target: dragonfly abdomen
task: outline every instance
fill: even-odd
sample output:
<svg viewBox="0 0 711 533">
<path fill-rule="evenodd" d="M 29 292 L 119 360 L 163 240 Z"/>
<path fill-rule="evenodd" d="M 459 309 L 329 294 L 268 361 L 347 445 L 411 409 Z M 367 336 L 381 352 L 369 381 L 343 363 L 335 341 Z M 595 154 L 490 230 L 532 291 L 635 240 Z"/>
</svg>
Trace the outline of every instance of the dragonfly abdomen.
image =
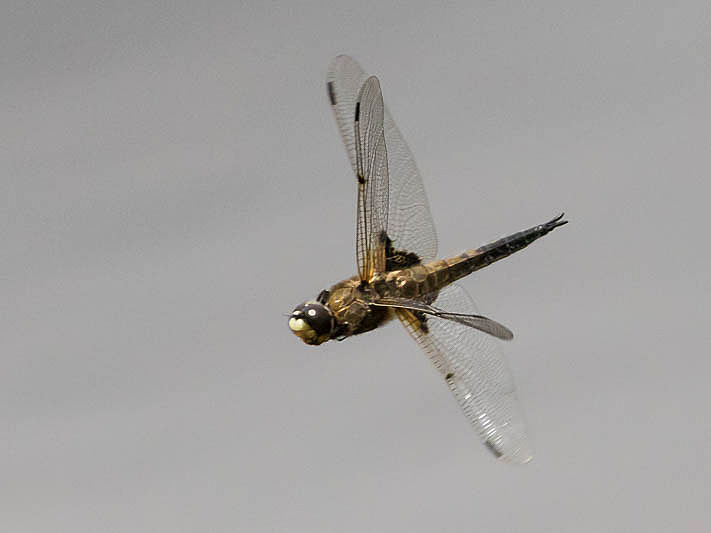
<svg viewBox="0 0 711 533">
<path fill-rule="evenodd" d="M 546 223 L 518 232 L 476 249 L 470 249 L 456 256 L 418 265 L 388 273 L 385 278 L 384 290 L 379 290 L 383 296 L 394 296 L 406 298 L 417 298 L 437 291 L 449 284 L 514 253 L 522 249 L 567 221 L 562 221 L 560 216 Z"/>
<path fill-rule="evenodd" d="M 453 281 L 451 267 L 448 259 L 442 259 L 424 265 L 420 264 L 404 269 L 388 272 L 384 278 L 375 282 L 373 286 L 379 295 L 385 297 L 417 298 L 435 292 Z"/>
<path fill-rule="evenodd" d="M 563 214 L 546 223 L 515 233 L 473 250 L 468 250 L 457 256 L 443 260 L 447 264 L 446 273 L 441 276 L 447 279 L 446 283 L 450 283 L 470 274 L 512 254 L 524 248 L 557 227 L 567 223 L 567 221 L 562 220 Z"/>
</svg>

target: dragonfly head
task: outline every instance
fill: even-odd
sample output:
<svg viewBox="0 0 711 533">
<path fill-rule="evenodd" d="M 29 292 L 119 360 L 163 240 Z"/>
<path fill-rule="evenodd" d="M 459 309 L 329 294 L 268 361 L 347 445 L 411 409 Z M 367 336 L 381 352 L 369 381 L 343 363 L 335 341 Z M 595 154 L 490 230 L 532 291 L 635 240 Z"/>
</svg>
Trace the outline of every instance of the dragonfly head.
<svg viewBox="0 0 711 533">
<path fill-rule="evenodd" d="M 329 308 L 325 305 L 316 301 L 308 301 L 297 306 L 290 316 L 288 324 L 293 333 L 300 338 L 306 343 L 312 345 L 318 345 L 330 339 L 335 326 L 335 319 Z"/>
</svg>

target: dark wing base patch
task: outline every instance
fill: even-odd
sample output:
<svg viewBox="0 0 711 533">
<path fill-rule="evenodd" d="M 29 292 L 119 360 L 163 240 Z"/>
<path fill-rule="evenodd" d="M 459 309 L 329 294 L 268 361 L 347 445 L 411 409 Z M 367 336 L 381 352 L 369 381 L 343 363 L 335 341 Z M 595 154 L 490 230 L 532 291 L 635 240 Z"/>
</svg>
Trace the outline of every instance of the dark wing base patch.
<svg viewBox="0 0 711 533">
<path fill-rule="evenodd" d="M 425 334 L 429 333 L 429 328 L 427 322 L 428 319 L 425 313 L 421 311 L 411 311 L 416 318 L 419 322 L 419 329 Z"/>
<path fill-rule="evenodd" d="M 392 240 L 387 234 L 383 232 L 380 237 L 381 243 L 384 238 L 385 244 L 386 271 L 401 270 L 422 263 L 421 259 L 418 254 L 402 250 L 398 250 L 394 248 Z M 426 335 L 429 331 L 427 324 L 427 318 L 426 314 L 420 311 L 416 311 L 412 310 L 411 312 L 416 318 L 419 323 L 418 326 Z"/>
<path fill-rule="evenodd" d="M 385 245 L 386 267 L 386 271 L 391 271 L 404 269 L 421 263 L 421 258 L 415 253 L 402 250 L 396 250 L 393 246 L 391 238 L 387 234 L 381 235 L 381 242 L 384 235 Z"/>
</svg>

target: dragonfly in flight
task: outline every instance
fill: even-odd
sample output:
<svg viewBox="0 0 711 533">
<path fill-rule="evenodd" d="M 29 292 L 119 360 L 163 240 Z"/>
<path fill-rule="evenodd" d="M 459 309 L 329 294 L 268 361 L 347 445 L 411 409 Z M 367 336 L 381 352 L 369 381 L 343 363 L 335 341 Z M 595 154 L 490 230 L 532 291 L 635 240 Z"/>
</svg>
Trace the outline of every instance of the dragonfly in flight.
<svg viewBox="0 0 711 533">
<path fill-rule="evenodd" d="M 452 257 L 437 259 L 437 238 L 422 180 L 410 150 L 384 104 L 379 81 L 375 76 L 368 76 L 354 59 L 343 55 L 335 58 L 327 73 L 327 94 L 356 178 L 357 190 L 356 253 L 358 274 L 335 284 L 312 299 L 296 307 L 289 317 L 288 324 L 293 333 L 309 345 L 318 345 L 333 339 L 342 340 L 374 329 L 397 317 L 441 374 L 466 416 L 490 451 L 497 457 L 513 463 L 528 463 L 532 455 L 514 385 L 497 339 L 510 340 L 514 336 L 507 327 L 478 313 L 470 295 L 455 281 L 520 250 L 566 222 L 561 215 L 547 222 Z"/>
</svg>

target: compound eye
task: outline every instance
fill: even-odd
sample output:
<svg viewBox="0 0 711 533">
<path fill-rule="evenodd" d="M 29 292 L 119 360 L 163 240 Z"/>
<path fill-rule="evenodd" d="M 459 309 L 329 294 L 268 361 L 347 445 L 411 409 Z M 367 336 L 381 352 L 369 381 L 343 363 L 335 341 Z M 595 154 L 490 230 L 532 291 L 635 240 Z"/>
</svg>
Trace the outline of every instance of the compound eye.
<svg viewBox="0 0 711 533">
<path fill-rule="evenodd" d="M 332 331 L 333 321 L 330 310 L 322 304 L 317 302 L 307 302 L 295 308 L 294 316 L 298 316 L 304 320 L 318 335 L 328 334 Z"/>
</svg>

